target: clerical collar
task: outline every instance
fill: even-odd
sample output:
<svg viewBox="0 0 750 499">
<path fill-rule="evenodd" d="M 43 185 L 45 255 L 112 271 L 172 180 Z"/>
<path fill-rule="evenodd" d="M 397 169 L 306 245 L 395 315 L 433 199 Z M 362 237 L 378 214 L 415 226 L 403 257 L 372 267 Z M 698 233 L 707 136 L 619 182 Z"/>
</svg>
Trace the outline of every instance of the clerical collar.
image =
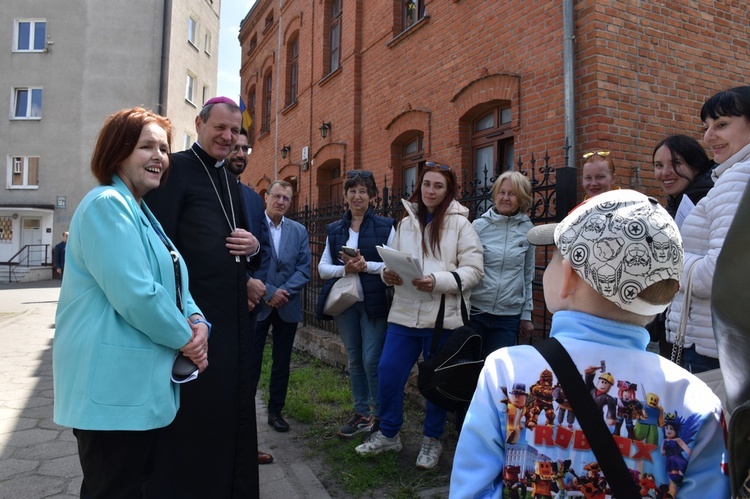
<svg viewBox="0 0 750 499">
<path fill-rule="evenodd" d="M 202 146 L 196 141 L 193 145 L 193 149 L 196 154 L 200 154 L 207 164 L 211 164 L 215 168 L 220 168 L 226 165 L 226 159 L 221 159 L 223 160 L 218 161 L 202 148 Z"/>
</svg>

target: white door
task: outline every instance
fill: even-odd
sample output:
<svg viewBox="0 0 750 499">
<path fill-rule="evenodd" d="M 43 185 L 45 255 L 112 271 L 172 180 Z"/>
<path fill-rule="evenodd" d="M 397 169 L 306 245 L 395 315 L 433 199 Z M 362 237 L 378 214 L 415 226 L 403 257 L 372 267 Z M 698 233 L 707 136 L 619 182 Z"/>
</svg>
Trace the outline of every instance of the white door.
<svg viewBox="0 0 750 499">
<path fill-rule="evenodd" d="M 21 248 L 27 245 L 42 245 L 41 218 L 22 218 L 21 223 Z M 29 248 L 28 265 L 32 266 L 41 265 L 44 259 L 45 251 L 43 246 L 33 246 Z"/>
</svg>

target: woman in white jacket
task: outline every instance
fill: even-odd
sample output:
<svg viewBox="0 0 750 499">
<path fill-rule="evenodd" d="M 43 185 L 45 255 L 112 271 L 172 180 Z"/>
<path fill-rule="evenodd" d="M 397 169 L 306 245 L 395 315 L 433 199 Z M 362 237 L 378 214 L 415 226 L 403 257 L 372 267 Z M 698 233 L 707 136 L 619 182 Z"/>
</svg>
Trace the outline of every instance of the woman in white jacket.
<svg viewBox="0 0 750 499">
<path fill-rule="evenodd" d="M 704 141 L 713 153 L 713 159 L 719 165 L 713 170 L 714 187 L 693 209 L 684 221 L 681 229 L 685 254 L 685 264 L 680 289 L 672 304 L 667 317 L 667 331 L 669 340 L 681 353 L 686 368 L 694 374 L 719 367 L 717 347 L 712 325 L 711 306 L 712 281 L 717 258 L 746 186 L 750 180 L 750 86 L 743 86 L 717 93 L 704 104 L 701 110 L 701 119 L 705 126 Z M 692 282 L 691 305 L 688 311 L 684 310 L 688 278 Z M 684 334 L 679 331 L 680 319 L 683 312 L 689 315 L 682 320 L 686 324 Z"/>
<path fill-rule="evenodd" d="M 440 344 L 450 335 L 451 331 L 463 325 L 460 309 L 460 297 L 457 283 L 451 272 L 459 273 L 465 300 L 469 301 L 470 291 L 483 276 L 483 263 L 481 242 L 467 217 L 469 211 L 455 200 L 456 176 L 448 166 L 427 162 L 420 175 L 419 187 L 408 201 L 403 200 L 406 213 L 399 225 L 392 245 L 395 249 L 414 255 L 420 262 L 425 277 L 412 280 L 411 284 L 421 293 L 410 292 L 396 272 L 385 268 L 382 273 L 384 283 L 395 286 L 395 294 L 388 318 L 388 327 L 378 370 L 378 391 L 381 407 L 380 430 L 372 434 L 368 440 L 355 449 L 359 455 L 376 454 L 391 450 L 398 452 L 403 448 L 398 434 L 403 421 L 404 386 L 413 366 L 421 354 L 428 356 L 441 298 L 445 294 L 444 328 Z M 431 469 L 437 465 L 442 449 L 440 442 L 446 419 L 446 411 L 428 401 L 426 407 L 423 442 L 416 464 L 419 469 Z"/>
</svg>

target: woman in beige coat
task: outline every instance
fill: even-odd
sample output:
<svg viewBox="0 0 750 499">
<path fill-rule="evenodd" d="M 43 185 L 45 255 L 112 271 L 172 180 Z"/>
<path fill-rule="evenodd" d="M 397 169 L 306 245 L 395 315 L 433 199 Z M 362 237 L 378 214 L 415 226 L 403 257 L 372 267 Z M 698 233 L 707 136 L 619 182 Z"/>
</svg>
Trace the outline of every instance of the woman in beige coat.
<svg viewBox="0 0 750 499">
<path fill-rule="evenodd" d="M 355 450 L 361 455 L 376 454 L 391 450 L 398 452 L 403 448 L 398 434 L 403 421 L 403 389 L 413 365 L 421 354 L 427 359 L 439 308 L 441 295 L 445 295 L 444 329 L 440 341 L 441 345 L 453 330 L 463 325 L 460 308 L 460 295 L 457 283 L 451 272 L 455 272 L 460 276 L 464 297 L 468 303 L 471 289 L 483 278 L 483 252 L 481 243 L 467 216 L 469 211 L 455 200 L 456 176 L 448 166 L 427 162 L 420 175 L 419 187 L 409 201 L 403 200 L 406 213 L 399 225 L 392 246 L 397 250 L 414 255 L 421 265 L 424 277 L 411 280 L 411 284 L 417 291 L 405 286 L 400 276 L 392 270 L 384 268 L 383 279 L 386 284 L 395 286 L 395 294 L 388 318 L 389 322 L 378 371 L 378 382 L 381 411 L 380 429 Z M 431 469 L 437 465 L 442 449 L 439 441 L 446 421 L 446 410 L 427 401 L 423 441 L 416 464 L 419 469 Z"/>
</svg>

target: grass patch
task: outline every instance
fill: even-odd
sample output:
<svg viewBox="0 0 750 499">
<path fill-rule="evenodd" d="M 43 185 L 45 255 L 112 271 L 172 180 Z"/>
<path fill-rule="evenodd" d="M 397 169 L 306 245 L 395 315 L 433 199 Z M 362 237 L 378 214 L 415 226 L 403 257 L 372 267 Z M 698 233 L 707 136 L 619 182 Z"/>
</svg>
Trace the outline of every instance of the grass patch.
<svg viewBox="0 0 750 499">
<path fill-rule="evenodd" d="M 439 468 L 427 471 L 419 470 L 413 464 L 414 456 L 403 457 L 404 451 L 399 454 L 391 452 L 373 456 L 362 457 L 356 454 L 355 448 L 363 440 L 358 436 L 347 440 L 337 437 L 337 430 L 351 414 L 353 404 L 348 375 L 344 372 L 307 355 L 294 351 L 288 393 L 284 412 L 295 419 L 312 426 L 303 436 L 309 455 L 321 455 L 331 478 L 352 497 L 371 497 L 376 490 L 381 495 L 400 499 L 415 497 L 419 491 L 448 485 L 449 476 Z M 407 400 L 404 409 L 404 424 L 401 431 L 401 438 L 421 438 L 424 414 L 421 409 Z M 270 345 L 266 345 L 262 374 L 260 383 L 267 397 L 271 363 Z M 450 422 L 446 428 L 446 433 L 455 432 Z"/>
</svg>

